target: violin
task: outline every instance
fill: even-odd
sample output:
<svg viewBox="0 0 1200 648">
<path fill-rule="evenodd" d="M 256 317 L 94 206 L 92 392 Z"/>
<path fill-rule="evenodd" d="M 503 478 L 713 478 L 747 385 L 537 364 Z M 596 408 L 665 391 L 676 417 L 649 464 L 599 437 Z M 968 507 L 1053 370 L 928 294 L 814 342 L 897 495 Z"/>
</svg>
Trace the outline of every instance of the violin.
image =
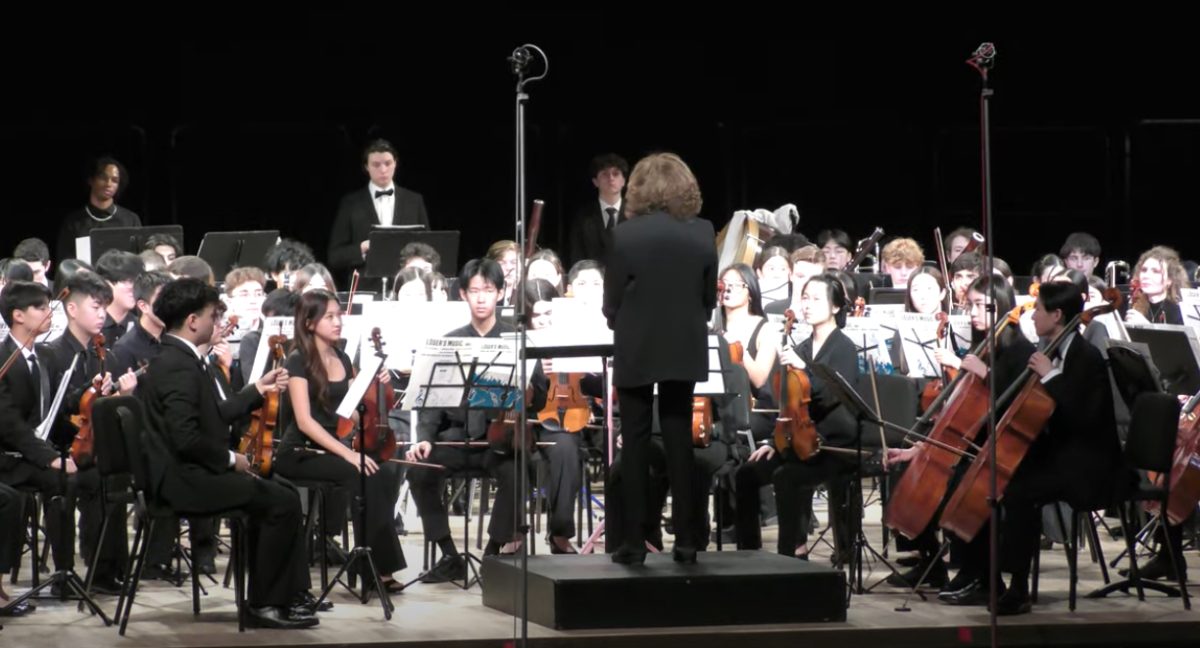
<svg viewBox="0 0 1200 648">
<path fill-rule="evenodd" d="M 773 443 L 776 451 L 782 453 L 789 448 L 796 457 L 802 461 L 812 457 L 820 451 L 820 438 L 817 433 L 816 426 L 810 417 L 808 407 L 811 400 L 811 384 L 807 372 L 795 367 L 781 367 L 772 379 L 780 407 L 779 415 L 773 434 Z M 786 343 L 796 322 L 795 313 L 789 308 L 785 313 L 785 322 L 782 345 Z"/>
<path fill-rule="evenodd" d="M 359 406 L 360 416 L 360 432 L 353 440 L 352 447 L 355 451 L 370 453 L 386 462 L 394 457 L 397 445 L 396 438 L 388 423 L 388 413 L 396 399 L 394 389 L 390 382 L 384 383 L 374 376 Z M 374 327 L 370 337 L 376 356 L 386 362 L 380 328 Z M 336 433 L 338 437 L 344 439 L 352 434 L 354 425 L 351 419 L 340 416 Z"/>
<path fill-rule="evenodd" d="M 252 413 L 250 426 L 239 443 L 239 452 L 246 456 L 251 467 L 260 476 L 267 477 L 271 473 L 274 447 L 274 431 L 278 421 L 280 394 L 277 390 L 265 393 L 263 406 Z M 271 356 L 269 372 L 282 366 L 285 358 L 285 347 L 288 341 L 286 336 L 282 334 L 282 323 L 279 334 L 271 336 L 268 340 Z"/>
<path fill-rule="evenodd" d="M 589 400 L 582 393 L 580 382 L 582 374 L 557 372 L 548 374 L 550 389 L 545 406 L 537 415 L 538 420 L 546 427 L 572 433 L 579 433 L 589 421 L 591 413 Z"/>
<path fill-rule="evenodd" d="M 226 338 L 237 328 L 239 321 L 239 315 L 230 315 L 225 325 L 223 326 L 215 337 L 222 339 Z M 231 379 L 229 367 L 226 366 L 218 361 L 214 350 L 210 350 L 209 356 L 210 362 L 214 362 L 220 369 L 228 382 Z"/>
<path fill-rule="evenodd" d="M 80 400 L 79 413 L 71 417 L 71 422 L 78 427 L 78 431 L 71 445 L 70 454 L 75 463 L 80 466 L 90 464 L 94 457 L 94 431 L 92 425 L 92 408 L 97 398 L 106 394 L 101 394 L 103 379 L 104 365 L 107 351 L 104 346 L 105 341 L 102 334 L 96 334 L 92 339 L 92 343 L 95 347 L 102 374 L 94 378 L 91 386 L 85 391 Z"/>
</svg>

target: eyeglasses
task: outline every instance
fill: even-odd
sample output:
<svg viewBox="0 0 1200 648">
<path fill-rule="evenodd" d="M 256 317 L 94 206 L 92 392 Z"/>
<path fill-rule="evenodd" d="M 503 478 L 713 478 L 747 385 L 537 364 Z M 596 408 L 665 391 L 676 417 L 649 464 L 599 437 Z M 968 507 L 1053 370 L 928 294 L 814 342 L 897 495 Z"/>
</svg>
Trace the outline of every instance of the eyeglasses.
<svg viewBox="0 0 1200 648">
<path fill-rule="evenodd" d="M 741 282 L 735 282 L 727 281 L 723 283 L 726 292 L 727 292 L 733 289 L 744 289 L 748 287 L 747 283 Z"/>
</svg>

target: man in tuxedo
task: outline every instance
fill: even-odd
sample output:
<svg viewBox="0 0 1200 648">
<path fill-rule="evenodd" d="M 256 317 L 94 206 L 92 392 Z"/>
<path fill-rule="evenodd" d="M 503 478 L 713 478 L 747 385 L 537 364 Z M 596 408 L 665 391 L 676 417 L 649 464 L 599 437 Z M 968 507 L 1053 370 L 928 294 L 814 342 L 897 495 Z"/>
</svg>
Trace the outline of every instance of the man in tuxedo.
<svg viewBox="0 0 1200 648">
<path fill-rule="evenodd" d="M 249 587 L 247 599 L 249 619 L 256 627 L 303 628 L 319 624 L 311 604 L 306 599 L 308 580 L 299 497 L 293 487 L 252 474 L 247 458 L 229 450 L 229 425 L 221 411 L 223 399 L 199 348 L 211 341 L 218 320 L 220 300 L 217 291 L 200 280 L 185 278 L 164 286 L 154 306 L 155 315 L 163 322 L 165 331 L 159 356 L 151 365 L 139 394 L 146 407 L 146 439 L 151 471 L 150 488 L 169 505 L 199 513 L 215 513 L 232 507 L 244 508 L 249 515 Z"/>
<path fill-rule="evenodd" d="M 573 263 L 587 259 L 605 262 L 612 245 L 612 231 L 624 218 L 622 190 L 624 189 L 629 168 L 628 163 L 616 154 L 609 153 L 596 156 L 590 163 L 591 182 L 597 191 L 597 199 L 589 202 L 577 211 L 571 225 L 569 235 L 569 261 Z"/>
<path fill-rule="evenodd" d="M 429 228 L 429 221 L 423 198 L 420 194 L 395 185 L 393 179 L 398 159 L 397 151 L 388 141 L 380 139 L 369 144 L 363 154 L 364 168 L 370 179 L 368 187 L 350 192 L 342 198 L 330 235 L 328 264 L 336 275 L 363 268 L 369 248 L 368 235 L 373 225 L 422 225 Z"/>
<path fill-rule="evenodd" d="M 1123 469 L 1106 364 L 1099 351 L 1076 332 L 1070 332 L 1051 356 L 1038 351 L 1031 356 L 1028 364 L 1056 405 L 1046 427 L 1033 442 L 1004 494 L 1001 544 L 1002 570 L 1013 574 L 1008 589 L 998 601 L 998 615 L 1022 614 L 1031 611 L 1028 579 L 1034 554 L 1038 549 L 1041 504 L 1064 500 L 1077 510 L 1094 510 L 1108 504 L 1115 488 L 1132 475 Z M 1057 339 L 1074 317 L 1082 311 L 1083 297 L 1072 283 L 1042 283 L 1033 318 L 1037 333 L 1043 339 Z"/>
<path fill-rule="evenodd" d="M 0 345 L 0 356 L 6 358 L 16 352 L 22 355 L 0 381 L 0 453 L 0 484 L 11 486 L 33 486 L 44 496 L 47 503 L 46 525 L 56 570 L 73 568 L 74 523 L 63 525 L 63 506 L 74 509 L 73 488 L 77 467 L 71 459 L 66 459 L 69 498 L 59 497 L 63 492 L 60 453 L 48 442 L 38 438 L 34 430 L 42 421 L 53 399 L 54 385 L 50 380 L 46 349 L 33 343 L 35 337 L 49 331 L 51 321 L 50 294 L 46 287 L 37 282 L 11 282 L 0 295 L 0 308 L 11 333 Z M 0 568 L 5 563 L 5 556 L 0 554 Z M 12 529 L 19 530 L 19 523 Z"/>
</svg>

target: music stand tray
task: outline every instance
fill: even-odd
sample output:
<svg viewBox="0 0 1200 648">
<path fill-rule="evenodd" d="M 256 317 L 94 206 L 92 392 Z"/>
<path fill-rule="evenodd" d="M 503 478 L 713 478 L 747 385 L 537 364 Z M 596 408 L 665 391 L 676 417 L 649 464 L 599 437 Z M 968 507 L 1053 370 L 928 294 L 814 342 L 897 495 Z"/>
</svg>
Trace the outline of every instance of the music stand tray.
<svg viewBox="0 0 1200 648">
<path fill-rule="evenodd" d="M 175 238 L 179 243 L 182 250 L 184 243 L 183 227 L 179 225 L 158 225 L 154 226 L 109 228 L 94 229 L 89 233 L 90 243 L 90 262 L 94 264 L 97 259 L 106 251 L 115 249 L 136 254 L 143 251 L 146 240 L 151 236 L 157 234 L 166 234 Z"/>
<path fill-rule="evenodd" d="M 1200 338 L 1196 329 L 1188 326 L 1163 324 L 1135 325 L 1131 324 L 1127 326 L 1131 342 L 1147 344 L 1151 357 L 1161 376 L 1163 389 L 1169 394 L 1193 394 L 1200 390 Z"/>
<path fill-rule="evenodd" d="M 209 264 L 217 278 L 222 278 L 233 268 L 250 265 L 255 266 L 262 265 L 263 260 L 280 239 L 280 232 L 276 230 L 259 230 L 257 231 L 210 232 L 202 239 L 197 255 Z"/>
<path fill-rule="evenodd" d="M 400 252 L 405 245 L 414 242 L 425 243 L 437 251 L 441 258 L 439 267 L 454 272 L 458 266 L 457 261 L 460 235 L 460 231 L 421 231 L 397 228 L 376 227 L 371 230 L 368 237 L 370 246 L 366 259 L 366 276 L 372 278 L 393 278 L 401 268 Z"/>
</svg>

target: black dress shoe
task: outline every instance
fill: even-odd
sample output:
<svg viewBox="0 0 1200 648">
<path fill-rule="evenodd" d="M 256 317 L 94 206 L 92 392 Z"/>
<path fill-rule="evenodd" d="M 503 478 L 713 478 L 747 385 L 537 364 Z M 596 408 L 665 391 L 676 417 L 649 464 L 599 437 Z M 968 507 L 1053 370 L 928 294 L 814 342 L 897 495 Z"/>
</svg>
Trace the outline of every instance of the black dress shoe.
<svg viewBox="0 0 1200 648">
<path fill-rule="evenodd" d="M 334 609 L 334 604 L 329 598 L 322 601 L 317 606 L 317 600 L 309 591 L 305 591 L 297 596 L 292 606 L 293 609 L 299 608 L 307 612 L 307 614 L 312 615 L 318 612 L 326 612 Z"/>
<path fill-rule="evenodd" d="M 419 578 L 424 583 L 443 583 L 464 580 L 466 577 L 467 569 L 465 561 L 460 554 L 444 555 L 429 571 Z"/>
<path fill-rule="evenodd" d="M 644 564 L 647 552 L 645 550 L 631 549 L 623 546 L 611 555 L 611 559 L 613 563 L 628 565 L 640 565 Z"/>
<path fill-rule="evenodd" d="M 118 596 L 123 592 L 124 586 L 122 582 L 113 577 L 98 577 L 93 579 L 90 591 L 97 594 Z"/>
<path fill-rule="evenodd" d="M 987 605 L 989 598 L 989 589 L 987 583 L 981 580 L 975 580 L 963 588 L 954 592 L 942 593 L 938 595 L 938 599 L 947 604 L 957 606 L 972 606 Z"/>
<path fill-rule="evenodd" d="M 910 588 L 916 586 L 921 577 L 925 573 L 926 565 L 918 565 L 908 570 L 891 574 L 886 580 L 887 584 L 897 587 Z M 927 587 L 940 588 L 946 585 L 948 576 L 944 564 L 939 563 L 934 565 L 921 584 Z"/>
<path fill-rule="evenodd" d="M 575 548 L 571 543 L 569 538 L 553 536 L 550 539 L 550 548 L 551 554 L 563 555 L 566 554 L 576 554 L 578 553 Z"/>
<path fill-rule="evenodd" d="M 939 595 L 944 594 L 950 594 L 958 591 L 962 589 L 979 577 L 967 570 L 960 569 L 954 578 L 950 579 L 940 590 Z"/>
<path fill-rule="evenodd" d="M 24 616 L 36 610 L 36 605 L 29 600 L 10 604 L 0 608 L 0 618 L 6 617 L 11 618 Z"/>
<path fill-rule="evenodd" d="M 269 606 L 259 608 L 247 607 L 247 622 L 253 627 L 279 629 L 297 629 L 314 627 L 320 623 L 315 616 L 305 615 L 278 607 Z"/>
<path fill-rule="evenodd" d="M 694 548 L 677 546 L 673 548 L 673 560 L 678 563 L 687 564 L 697 564 L 697 550 Z"/>
<path fill-rule="evenodd" d="M 1139 571 L 1140 577 L 1145 580 L 1160 580 L 1164 579 L 1177 582 L 1176 573 L 1171 567 L 1170 558 L 1161 554 L 1156 556 L 1144 565 L 1140 566 Z M 1130 578 L 1130 570 L 1127 568 L 1121 568 L 1118 573 L 1124 578 Z M 1182 569 L 1185 583 L 1187 579 L 1186 568 L 1186 563 Z"/>
<path fill-rule="evenodd" d="M 1003 595 L 998 598 L 996 610 L 997 615 L 1002 616 L 1011 616 L 1025 614 L 1031 612 L 1031 600 L 1028 592 L 1020 590 L 1016 588 L 1011 588 Z"/>
<path fill-rule="evenodd" d="M 895 562 L 896 566 L 912 568 L 922 564 L 922 560 L 920 556 L 913 555 L 903 557 L 896 560 Z"/>
</svg>

